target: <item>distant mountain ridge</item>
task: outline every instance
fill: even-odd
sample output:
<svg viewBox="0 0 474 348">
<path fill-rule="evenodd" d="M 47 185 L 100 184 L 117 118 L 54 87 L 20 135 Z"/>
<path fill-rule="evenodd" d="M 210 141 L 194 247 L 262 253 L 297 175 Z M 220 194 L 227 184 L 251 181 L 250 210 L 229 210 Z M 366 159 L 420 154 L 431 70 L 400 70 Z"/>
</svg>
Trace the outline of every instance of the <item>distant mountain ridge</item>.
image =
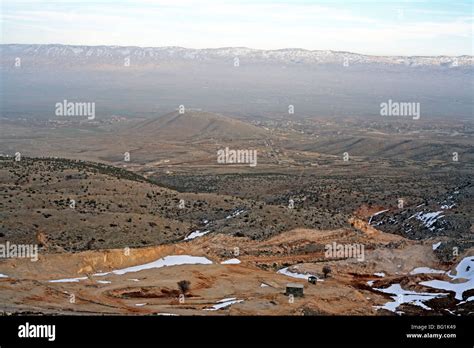
<svg viewBox="0 0 474 348">
<path fill-rule="evenodd" d="M 0 73 L 4 82 L 0 95 L 0 114 L 10 117 L 53 117 L 55 104 L 64 100 L 96 102 L 98 118 L 112 115 L 153 117 L 174 110 L 180 105 L 190 108 L 208 110 L 245 119 L 250 117 L 324 117 L 357 116 L 380 117 L 380 104 L 389 100 L 417 102 L 421 104 L 421 118 L 438 117 L 472 118 L 472 84 L 474 71 L 471 56 L 451 57 L 378 57 L 345 52 L 321 51 L 308 51 L 300 49 L 260 50 L 244 48 L 190 49 L 175 47 L 148 48 L 109 46 L 27 45 L 0 44 Z M 294 115 L 289 113 L 290 105 L 294 107 Z"/>
<path fill-rule="evenodd" d="M 11 61 L 11 57 L 34 57 L 38 59 L 42 58 L 52 63 L 56 60 L 63 58 L 78 60 L 87 63 L 109 63 L 129 58 L 131 64 L 153 64 L 161 61 L 176 60 L 191 60 L 202 61 L 229 60 L 232 64 L 237 57 L 241 64 L 247 61 L 277 62 L 287 64 L 373 64 L 393 65 L 463 67 L 472 66 L 474 57 L 469 55 L 455 56 L 374 56 L 348 52 L 321 50 L 308 50 L 297 48 L 291 48 L 272 50 L 265 50 L 240 47 L 232 47 L 201 49 L 192 49 L 180 47 L 147 47 L 125 46 L 94 46 L 50 44 L 0 44 L 2 63 L 7 59 Z"/>
</svg>

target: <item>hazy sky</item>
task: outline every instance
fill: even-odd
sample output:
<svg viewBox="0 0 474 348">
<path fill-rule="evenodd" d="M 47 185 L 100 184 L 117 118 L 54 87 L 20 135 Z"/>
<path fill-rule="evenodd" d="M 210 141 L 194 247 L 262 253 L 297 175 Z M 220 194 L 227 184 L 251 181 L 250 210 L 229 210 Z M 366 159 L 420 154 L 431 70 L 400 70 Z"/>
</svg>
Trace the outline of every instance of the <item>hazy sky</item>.
<svg viewBox="0 0 474 348">
<path fill-rule="evenodd" d="M 444 1 L 322 1 L 298 0 L 292 1 L 238 0 L 153 0 L 107 1 L 1 0 L 1 43 L 31 43 L 44 44 L 51 43 L 97 45 L 178 46 L 193 48 L 203 48 L 237 46 L 266 49 L 295 48 L 350 51 L 359 53 L 395 55 L 452 55 L 473 54 L 473 1 L 448 0 Z"/>
</svg>

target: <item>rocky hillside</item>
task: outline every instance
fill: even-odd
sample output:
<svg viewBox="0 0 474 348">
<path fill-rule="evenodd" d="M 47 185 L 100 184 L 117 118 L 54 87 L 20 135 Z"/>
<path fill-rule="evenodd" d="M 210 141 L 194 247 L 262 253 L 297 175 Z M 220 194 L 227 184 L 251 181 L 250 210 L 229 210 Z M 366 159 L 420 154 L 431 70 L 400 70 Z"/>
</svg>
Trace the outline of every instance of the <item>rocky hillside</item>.
<svg viewBox="0 0 474 348">
<path fill-rule="evenodd" d="M 298 227 L 337 228 L 348 224 L 346 215 L 313 208 L 304 210 L 290 209 L 285 205 L 269 204 L 251 199 L 243 199 L 222 195 L 199 193 L 181 193 L 158 186 L 131 172 L 111 166 L 94 163 L 61 159 L 39 159 L 23 158 L 18 162 L 4 156 L 0 161 L 0 242 L 23 243 L 38 243 L 47 251 L 73 251 L 109 248 L 134 247 L 175 242 L 214 232 L 255 239 L 264 239 L 289 229 Z"/>
</svg>

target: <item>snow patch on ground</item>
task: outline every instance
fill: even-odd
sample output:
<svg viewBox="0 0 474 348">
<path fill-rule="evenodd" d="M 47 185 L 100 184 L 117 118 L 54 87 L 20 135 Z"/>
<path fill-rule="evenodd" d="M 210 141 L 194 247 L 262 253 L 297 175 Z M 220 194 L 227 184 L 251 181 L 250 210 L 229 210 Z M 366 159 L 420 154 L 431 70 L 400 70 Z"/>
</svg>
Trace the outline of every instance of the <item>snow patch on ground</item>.
<svg viewBox="0 0 474 348">
<path fill-rule="evenodd" d="M 225 308 L 237 303 L 243 302 L 243 300 L 238 300 L 235 298 L 227 298 L 217 302 L 215 305 L 210 308 L 206 308 L 203 310 L 213 311 Z"/>
<path fill-rule="evenodd" d="M 373 274 L 376 276 L 379 277 L 384 277 L 387 275 L 383 272 L 377 272 Z"/>
<path fill-rule="evenodd" d="M 97 273 L 93 275 L 97 277 L 104 276 L 112 274 L 121 275 L 132 272 L 136 272 L 149 269 L 160 268 L 169 266 L 173 266 L 193 264 L 212 264 L 212 261 L 204 257 L 191 256 L 187 255 L 169 255 L 152 262 L 140 265 L 129 267 L 123 269 L 115 270 L 109 272 L 105 272 Z M 81 280 L 86 280 L 88 277 L 79 277 L 77 278 L 69 278 L 54 280 L 48 281 L 52 283 L 71 282 L 78 282 Z M 128 279 L 134 281 L 140 281 L 137 279 Z"/>
<path fill-rule="evenodd" d="M 221 262 L 221 264 L 239 264 L 242 262 L 238 259 L 234 258 L 233 259 L 229 259 Z"/>
<path fill-rule="evenodd" d="M 442 212 L 443 214 L 442 210 L 437 212 L 419 212 L 415 214 L 408 218 L 410 219 L 414 217 L 418 220 L 422 222 L 425 227 L 432 231 L 436 228 L 433 226 L 439 219 L 443 217 Z"/>
<path fill-rule="evenodd" d="M 474 289 L 474 280 L 470 280 L 466 282 L 462 283 L 453 283 L 445 281 L 439 280 L 432 280 L 430 281 L 420 282 L 420 286 L 421 285 L 437 289 L 446 290 L 450 291 L 455 292 L 455 298 L 458 300 L 463 300 L 462 296 L 465 291 L 469 290 Z"/>
<path fill-rule="evenodd" d="M 439 242 L 437 243 L 436 243 L 432 245 L 432 249 L 435 250 L 439 248 L 439 247 L 442 243 L 443 242 Z"/>
<path fill-rule="evenodd" d="M 200 237 L 202 237 L 212 231 L 208 230 L 204 231 L 201 232 L 200 230 L 196 230 L 188 235 L 188 236 L 184 238 L 185 241 L 194 239 Z"/>
<path fill-rule="evenodd" d="M 375 306 L 375 308 L 382 308 L 396 313 L 396 309 L 401 305 L 406 303 L 415 305 L 420 307 L 426 310 L 432 310 L 424 304 L 424 302 L 432 299 L 448 295 L 449 294 L 441 293 L 436 294 L 428 293 L 420 293 L 403 289 L 400 284 L 392 284 L 387 288 L 383 289 L 379 288 L 373 288 L 375 290 L 393 295 L 392 298 L 395 302 L 388 302 L 382 306 Z"/>
<path fill-rule="evenodd" d="M 469 302 L 474 301 L 474 296 L 472 296 L 466 299 L 466 300 L 459 303 L 458 305 L 459 305 Z"/>
<path fill-rule="evenodd" d="M 374 217 L 379 215 L 385 212 L 389 211 L 389 209 L 385 209 L 387 210 L 383 210 L 375 213 L 369 218 L 368 224 L 370 225 L 373 218 Z"/>
<path fill-rule="evenodd" d="M 8 278 L 8 276 L 4 274 L 1 274 L 0 272 L 0 278 Z"/>
<path fill-rule="evenodd" d="M 456 281 L 455 283 L 447 281 L 439 280 L 434 280 L 422 282 L 419 284 L 421 285 L 438 289 L 451 291 L 455 293 L 455 298 L 458 300 L 463 300 L 463 293 L 469 290 L 474 289 L 474 255 L 469 257 L 465 257 L 457 266 L 455 275 L 451 274 L 451 272 L 447 273 L 449 277 Z"/>
<path fill-rule="evenodd" d="M 243 209 L 239 209 L 235 211 L 234 212 L 227 216 L 226 215 L 226 219 L 228 219 L 236 217 L 245 212 L 245 210 Z"/>
<path fill-rule="evenodd" d="M 152 262 L 140 265 L 129 267 L 123 269 L 115 270 L 105 274 L 115 274 L 120 275 L 132 272 L 136 272 L 149 269 L 160 268 L 170 266 L 174 266 L 192 264 L 212 264 L 212 261 L 204 257 L 191 256 L 187 255 L 170 255 Z M 99 276 L 98 274 L 94 274 L 95 276 Z M 103 273 L 100 275 L 104 275 Z"/>
<path fill-rule="evenodd" d="M 154 313 L 154 315 L 163 316 L 178 316 L 178 314 L 168 313 Z"/>
<path fill-rule="evenodd" d="M 447 275 L 454 279 L 471 279 L 471 281 L 474 277 L 474 256 L 468 256 L 470 257 L 466 257 L 462 260 L 461 261 L 456 268 L 456 275 L 452 275 L 450 271 Z"/>
<path fill-rule="evenodd" d="M 446 273 L 445 271 L 433 269 L 428 267 L 420 267 L 413 269 L 410 273 L 411 275 L 422 274 L 442 274 Z"/>
<path fill-rule="evenodd" d="M 77 278 L 67 278 L 54 280 L 50 280 L 49 282 L 54 283 L 60 283 L 75 282 L 79 282 L 81 280 L 89 279 L 86 277 L 79 277 Z"/>
<path fill-rule="evenodd" d="M 280 270 L 276 272 L 293 278 L 304 279 L 308 280 L 309 276 L 310 277 L 315 275 L 309 274 L 304 274 L 293 272 L 288 270 L 288 267 L 281 269 Z"/>
</svg>

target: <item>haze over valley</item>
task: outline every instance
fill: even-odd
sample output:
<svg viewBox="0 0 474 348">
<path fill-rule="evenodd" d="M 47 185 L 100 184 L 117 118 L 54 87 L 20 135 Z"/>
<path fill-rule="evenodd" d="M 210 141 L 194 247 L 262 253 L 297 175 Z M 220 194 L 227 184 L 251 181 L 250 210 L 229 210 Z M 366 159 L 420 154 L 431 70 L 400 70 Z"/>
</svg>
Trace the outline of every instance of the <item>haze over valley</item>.
<svg viewBox="0 0 474 348">
<path fill-rule="evenodd" d="M 10 35 L 0 45 L 0 315 L 51 315 L 204 316 L 225 315 L 324 316 L 328 315 L 373 316 L 471 316 L 474 312 L 474 260 L 473 197 L 474 149 L 472 23 L 464 5 L 406 4 L 399 19 L 393 3 L 321 4 L 315 7 L 313 2 L 267 4 L 248 2 L 232 7 L 233 0 L 217 5 L 187 3 L 191 10 L 170 2 L 118 2 L 113 6 L 92 2 L 86 4 L 53 2 L 44 8 L 33 2 L 5 6 L 5 32 Z M 218 47 L 226 39 L 230 45 Z"/>
</svg>

